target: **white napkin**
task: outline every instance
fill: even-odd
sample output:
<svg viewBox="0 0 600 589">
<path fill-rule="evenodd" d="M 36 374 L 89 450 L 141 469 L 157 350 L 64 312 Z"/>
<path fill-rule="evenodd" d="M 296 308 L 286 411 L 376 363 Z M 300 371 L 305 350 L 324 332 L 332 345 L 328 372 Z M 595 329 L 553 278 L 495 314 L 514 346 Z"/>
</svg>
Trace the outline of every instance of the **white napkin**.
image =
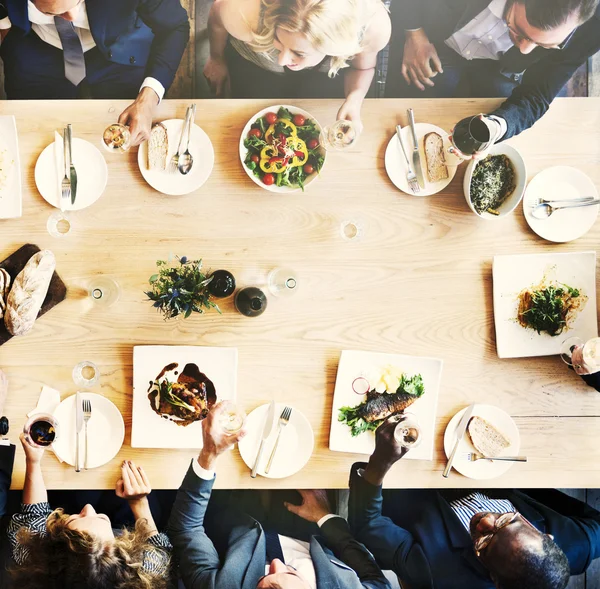
<svg viewBox="0 0 600 589">
<path fill-rule="evenodd" d="M 55 140 L 54 144 L 55 150 L 54 150 L 56 170 L 57 172 L 56 176 L 57 180 L 57 206 L 64 212 L 62 197 L 62 180 L 65 174 L 64 167 L 64 155 L 63 138 L 59 133 L 55 131 Z"/>
<path fill-rule="evenodd" d="M 33 416 L 34 414 L 43 413 L 53 414 L 61 401 L 60 396 L 60 392 L 48 386 L 44 385 L 40 394 L 37 405 L 32 411 L 27 414 L 27 418 Z"/>
</svg>

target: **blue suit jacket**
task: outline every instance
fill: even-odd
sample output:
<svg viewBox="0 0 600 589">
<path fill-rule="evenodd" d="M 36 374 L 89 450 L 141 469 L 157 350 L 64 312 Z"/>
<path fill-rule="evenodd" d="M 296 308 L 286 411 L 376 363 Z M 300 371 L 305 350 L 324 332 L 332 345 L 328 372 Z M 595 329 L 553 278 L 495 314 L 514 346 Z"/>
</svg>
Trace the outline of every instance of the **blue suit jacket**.
<svg viewBox="0 0 600 589">
<path fill-rule="evenodd" d="M 204 519 L 214 481 L 200 480 L 191 466 L 177 494 L 169 522 L 168 533 L 179 563 L 180 574 L 187 589 L 255 589 L 260 578 L 264 576 L 266 557 L 265 537 L 261 525 L 251 517 L 231 509 L 218 514 L 220 528 L 227 531 L 227 549 L 221 560 L 213 543 L 204 531 Z M 314 566 L 319 589 L 385 589 L 390 587 L 381 570 L 366 549 L 354 540 L 345 521 L 341 518 L 332 518 L 321 527 L 322 537 L 312 536 L 310 543 L 310 551 Z"/>
<path fill-rule="evenodd" d="M 357 469 L 367 465 L 358 463 L 353 466 L 350 481 L 349 520 L 351 528 L 355 535 L 375 556 L 382 568 L 394 570 L 400 580 L 413 589 L 454 589 L 458 587 L 473 589 L 493 589 L 494 585 L 487 571 L 475 556 L 470 536 L 439 491 L 432 489 L 382 491 L 381 486 L 377 487 L 370 484 L 357 474 Z M 529 490 L 525 493 L 509 489 L 495 492 L 510 500 L 517 510 L 542 532 L 553 535 L 555 541 L 567 555 L 573 576 L 584 572 L 593 560 L 600 555 L 600 513 L 583 503 L 555 490 Z M 393 506 L 394 520 L 384 516 L 386 503 Z"/>
<path fill-rule="evenodd" d="M 157 79 L 167 90 L 173 80 L 189 38 L 189 22 L 187 14 L 179 0 L 85 0 L 91 32 L 97 47 L 106 59 L 112 62 L 124 65 L 146 66 L 146 75 Z M 0 0 L 0 19 L 8 15 L 13 26 L 28 34 L 32 26 L 28 17 L 27 0 Z"/>
<path fill-rule="evenodd" d="M 4 532 L 7 521 L 2 520 L 5 515 L 9 490 L 11 482 L 15 453 L 15 445 L 8 446 L 0 446 L 0 587 L 3 589 L 10 587 L 10 581 L 7 566 L 10 561 L 10 556 L 11 552 L 7 536 Z"/>
</svg>

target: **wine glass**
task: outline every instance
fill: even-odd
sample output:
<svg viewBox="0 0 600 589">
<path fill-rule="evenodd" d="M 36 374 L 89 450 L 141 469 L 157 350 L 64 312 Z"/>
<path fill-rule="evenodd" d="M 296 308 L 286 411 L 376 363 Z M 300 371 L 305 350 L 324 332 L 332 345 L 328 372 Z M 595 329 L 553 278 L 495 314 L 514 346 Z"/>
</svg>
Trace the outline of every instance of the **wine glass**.
<svg viewBox="0 0 600 589">
<path fill-rule="evenodd" d="M 421 428 L 416 416 L 408 411 L 400 415 L 394 432 L 394 436 L 396 440 L 403 448 L 410 449 L 417 447 L 421 443 L 422 439 Z"/>
<path fill-rule="evenodd" d="M 131 148 L 131 135 L 129 127 L 126 126 L 119 123 L 109 125 L 104 131 L 102 138 L 102 146 L 108 151 L 114 153 L 125 153 Z"/>
<path fill-rule="evenodd" d="M 95 304 L 108 307 L 112 305 L 118 301 L 120 296 L 120 288 L 116 281 L 108 276 L 100 275 L 93 278 L 89 286 L 89 295 Z"/>
<path fill-rule="evenodd" d="M 246 413 L 236 404 L 230 401 L 223 401 L 224 409 L 219 417 L 219 423 L 224 432 L 228 435 L 236 435 L 243 427 L 246 420 Z"/>
<path fill-rule="evenodd" d="M 572 358 L 572 354 L 575 348 L 583 345 L 585 343 L 578 337 L 571 337 L 564 340 L 561 345 L 560 356 L 563 361 L 569 366 L 573 367 Z"/>
<path fill-rule="evenodd" d="M 92 361 L 82 361 L 75 366 L 72 373 L 73 380 L 77 386 L 83 389 L 96 385 L 99 381 L 100 373 L 98 368 Z"/>
<path fill-rule="evenodd" d="M 26 422 L 23 429 L 26 439 L 31 446 L 38 448 L 48 448 L 52 443 L 58 439 L 59 430 L 57 421 L 53 415 L 44 413 L 36 413 Z"/>
<path fill-rule="evenodd" d="M 297 282 L 296 273 L 292 270 L 288 268 L 276 268 L 269 273 L 268 282 L 269 289 L 271 293 L 277 296 L 289 296 L 295 293 L 297 289 Z"/>
<path fill-rule="evenodd" d="M 326 150 L 342 150 L 355 145 L 358 139 L 358 133 L 356 127 L 351 121 L 342 119 L 336 121 L 333 125 L 324 127 L 320 135 L 320 142 Z"/>
<path fill-rule="evenodd" d="M 47 230 L 52 237 L 59 238 L 67 237 L 71 230 L 71 223 L 69 215 L 65 212 L 60 210 L 56 210 L 48 217 L 47 224 Z"/>
</svg>

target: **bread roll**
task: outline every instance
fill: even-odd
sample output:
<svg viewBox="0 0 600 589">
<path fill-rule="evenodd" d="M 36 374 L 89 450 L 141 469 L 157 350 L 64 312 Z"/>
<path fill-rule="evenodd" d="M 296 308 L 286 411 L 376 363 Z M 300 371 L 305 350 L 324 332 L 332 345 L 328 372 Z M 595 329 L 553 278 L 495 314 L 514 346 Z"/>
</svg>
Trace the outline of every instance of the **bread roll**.
<svg viewBox="0 0 600 589">
<path fill-rule="evenodd" d="M 500 455 L 504 449 L 509 447 L 511 443 L 505 436 L 486 420 L 478 416 L 475 416 L 470 419 L 468 426 L 468 431 L 472 442 L 477 451 L 487 457 L 495 457 Z"/>
<path fill-rule="evenodd" d="M 439 133 L 432 132 L 425 135 L 424 140 L 424 148 L 427 171 L 430 182 L 434 183 L 443 180 L 448 179 L 449 175 L 444 155 L 443 140 Z"/>
<path fill-rule="evenodd" d="M 149 170 L 166 170 L 168 151 L 168 136 L 166 127 L 162 123 L 158 123 L 152 127 L 150 137 L 148 141 L 148 166 Z"/>
<path fill-rule="evenodd" d="M 14 336 L 24 335 L 31 330 L 38 315 L 45 298 L 55 269 L 56 263 L 54 254 L 48 250 L 43 250 L 33 255 L 15 279 L 6 302 L 7 306 L 4 319 L 7 330 Z"/>
</svg>

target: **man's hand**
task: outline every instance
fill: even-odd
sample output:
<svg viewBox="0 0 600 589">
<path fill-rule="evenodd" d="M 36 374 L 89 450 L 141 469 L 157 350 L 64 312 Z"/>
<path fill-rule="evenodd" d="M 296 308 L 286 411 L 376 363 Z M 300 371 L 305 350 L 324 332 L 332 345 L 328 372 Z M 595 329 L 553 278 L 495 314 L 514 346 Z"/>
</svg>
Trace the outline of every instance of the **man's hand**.
<svg viewBox="0 0 600 589">
<path fill-rule="evenodd" d="M 123 112 L 119 117 L 118 122 L 129 127 L 131 135 L 131 146 L 138 145 L 144 141 L 149 139 L 155 109 L 159 101 L 158 96 L 154 90 L 148 87 L 143 87 L 135 101 L 128 107 Z"/>
<path fill-rule="evenodd" d="M 231 93 L 230 86 L 230 76 L 226 60 L 209 57 L 204 67 L 203 74 L 209 85 L 211 92 L 213 92 L 217 98 L 221 98 L 230 97 Z"/>
<path fill-rule="evenodd" d="M 442 65 L 434 45 L 429 40 L 423 28 L 412 31 L 406 31 L 406 38 L 404 48 L 403 62 L 401 72 L 408 85 L 412 83 L 423 92 L 426 86 L 433 87 L 434 83 L 431 79 L 439 73 L 443 73 Z"/>
<path fill-rule="evenodd" d="M 26 461 L 27 465 L 35 465 L 40 463 L 45 451 L 45 448 L 36 448 L 29 444 L 26 438 L 24 433 L 21 433 L 19 438 L 22 444 L 25 453 Z"/>
<path fill-rule="evenodd" d="M 229 449 L 246 435 L 245 429 L 240 430 L 237 434 L 231 435 L 225 432 L 220 422 L 220 417 L 227 408 L 229 401 L 222 401 L 213 407 L 206 418 L 202 421 L 203 447 L 198 458 L 198 462 L 201 467 L 207 470 L 214 470 L 214 464 L 217 458 Z"/>
<path fill-rule="evenodd" d="M 7 29 L 0 29 L 0 43 L 3 41 L 10 31 L 11 29 L 9 28 Z"/>
<path fill-rule="evenodd" d="M 151 493 L 152 489 L 145 472 L 143 468 L 136 466 L 134 462 L 130 461 L 123 461 L 121 469 L 121 477 L 117 482 L 115 492 L 118 497 L 126 499 L 130 504 L 138 502 L 147 497 Z"/>
<path fill-rule="evenodd" d="M 374 485 L 381 485 L 385 476 L 391 467 L 406 454 L 408 450 L 400 445 L 394 437 L 394 433 L 398 420 L 398 416 L 391 416 L 376 429 L 376 446 L 363 476 L 368 482 Z"/>
<path fill-rule="evenodd" d="M 303 500 L 301 505 L 295 505 L 288 502 L 284 502 L 284 506 L 292 513 L 310 522 L 316 523 L 320 521 L 323 517 L 332 513 L 327 496 L 326 490 L 299 490 Z"/>
<path fill-rule="evenodd" d="M 573 349 L 571 362 L 574 370 L 578 375 L 589 375 L 598 372 L 597 367 L 591 367 L 586 363 L 583 354 L 584 345 L 579 345 Z"/>
<path fill-rule="evenodd" d="M 350 94 L 346 99 L 339 110 L 337 116 L 337 120 L 348 120 L 352 122 L 356 130 L 357 137 L 363 132 L 363 125 L 361 119 L 361 114 L 362 98 L 357 97 Z"/>
</svg>

